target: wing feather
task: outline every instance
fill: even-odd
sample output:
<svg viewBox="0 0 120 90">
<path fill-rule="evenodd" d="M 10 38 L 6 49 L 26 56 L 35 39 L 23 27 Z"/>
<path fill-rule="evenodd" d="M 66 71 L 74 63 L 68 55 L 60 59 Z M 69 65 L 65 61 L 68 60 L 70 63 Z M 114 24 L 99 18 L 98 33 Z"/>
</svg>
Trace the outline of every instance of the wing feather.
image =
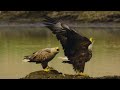
<svg viewBox="0 0 120 90">
<path fill-rule="evenodd" d="M 62 45 L 66 56 L 70 56 L 74 52 L 79 49 L 84 48 L 88 48 L 88 47 L 91 43 L 88 38 L 84 37 L 76 32 L 76 31 L 65 25 L 57 20 L 53 19 L 49 17 L 48 17 L 44 19 L 47 19 L 43 21 L 45 22 L 44 23 L 48 29 L 49 28 L 52 32 L 52 33 L 56 35 L 57 39 L 59 40 Z"/>
</svg>

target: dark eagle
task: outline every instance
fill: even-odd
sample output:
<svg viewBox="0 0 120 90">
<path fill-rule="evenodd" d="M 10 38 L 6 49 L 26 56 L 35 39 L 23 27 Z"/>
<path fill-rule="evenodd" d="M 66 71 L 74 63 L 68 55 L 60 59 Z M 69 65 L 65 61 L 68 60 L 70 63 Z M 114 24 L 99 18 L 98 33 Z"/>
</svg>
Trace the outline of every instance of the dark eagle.
<svg viewBox="0 0 120 90">
<path fill-rule="evenodd" d="M 48 70 L 53 69 L 48 66 L 48 62 L 52 60 L 56 55 L 59 51 L 59 48 L 57 47 L 54 48 L 47 48 L 39 50 L 38 51 L 33 53 L 33 54 L 26 56 L 24 56 L 24 60 L 22 61 L 27 62 L 35 62 L 37 64 L 41 63 L 39 64 L 41 64 L 43 69 L 45 70 L 43 71 L 50 71 Z"/>
<path fill-rule="evenodd" d="M 43 19 L 43 24 L 52 31 L 52 33 L 56 35 L 57 38 L 60 42 L 61 43 L 64 50 L 65 57 L 66 55 L 69 61 L 65 61 L 68 63 L 72 64 L 73 66 L 73 68 L 77 73 L 82 74 L 83 74 L 85 65 L 85 61 L 86 62 L 90 60 L 92 56 L 92 52 L 91 47 L 92 49 L 93 39 L 91 38 L 89 39 L 79 34 L 74 30 L 70 28 L 70 27 L 65 24 L 62 23 L 58 20 L 51 18 L 47 16 L 43 17 L 46 19 L 44 21 Z"/>
</svg>

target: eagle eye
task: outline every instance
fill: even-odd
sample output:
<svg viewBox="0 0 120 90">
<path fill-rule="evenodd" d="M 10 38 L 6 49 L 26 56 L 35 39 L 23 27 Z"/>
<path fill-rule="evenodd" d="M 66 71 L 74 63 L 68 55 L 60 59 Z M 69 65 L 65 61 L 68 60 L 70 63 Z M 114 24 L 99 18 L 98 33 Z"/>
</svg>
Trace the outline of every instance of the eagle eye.
<svg viewBox="0 0 120 90">
<path fill-rule="evenodd" d="M 59 49 L 55 49 L 58 51 L 59 51 Z"/>
</svg>

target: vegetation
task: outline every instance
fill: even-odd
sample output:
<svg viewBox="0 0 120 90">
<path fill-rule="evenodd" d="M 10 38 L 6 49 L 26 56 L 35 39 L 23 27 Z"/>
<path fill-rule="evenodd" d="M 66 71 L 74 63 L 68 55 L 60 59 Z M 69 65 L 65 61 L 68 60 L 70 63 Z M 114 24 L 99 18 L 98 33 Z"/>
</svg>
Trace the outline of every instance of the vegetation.
<svg viewBox="0 0 120 90">
<path fill-rule="evenodd" d="M 120 11 L 0 11 L 0 22 L 17 22 L 22 23 L 26 22 L 28 23 L 41 22 L 39 21 L 43 20 L 43 17 L 41 16 L 45 15 L 55 18 L 57 18 L 71 21 L 86 22 L 120 22 Z"/>
</svg>

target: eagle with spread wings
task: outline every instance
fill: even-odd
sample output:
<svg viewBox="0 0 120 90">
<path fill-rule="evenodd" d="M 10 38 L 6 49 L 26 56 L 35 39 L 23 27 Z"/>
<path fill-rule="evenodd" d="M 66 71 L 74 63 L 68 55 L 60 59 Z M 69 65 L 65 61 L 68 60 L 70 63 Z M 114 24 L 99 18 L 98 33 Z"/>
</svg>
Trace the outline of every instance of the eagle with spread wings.
<svg viewBox="0 0 120 90">
<path fill-rule="evenodd" d="M 60 22 L 59 20 L 51 18 L 47 16 L 44 16 L 45 20 L 43 20 L 43 24 L 52 31 L 52 33 L 56 35 L 57 38 L 60 42 L 62 46 L 64 51 L 64 55 L 68 58 L 68 61 L 63 61 L 68 63 L 71 64 L 72 64 L 73 68 L 78 74 L 83 75 L 84 75 L 83 71 L 84 72 L 85 63 L 91 59 L 92 55 L 92 46 L 94 41 L 93 38 L 88 39 L 88 38 L 83 36 L 79 34 L 74 30 L 67 25 Z"/>
</svg>

